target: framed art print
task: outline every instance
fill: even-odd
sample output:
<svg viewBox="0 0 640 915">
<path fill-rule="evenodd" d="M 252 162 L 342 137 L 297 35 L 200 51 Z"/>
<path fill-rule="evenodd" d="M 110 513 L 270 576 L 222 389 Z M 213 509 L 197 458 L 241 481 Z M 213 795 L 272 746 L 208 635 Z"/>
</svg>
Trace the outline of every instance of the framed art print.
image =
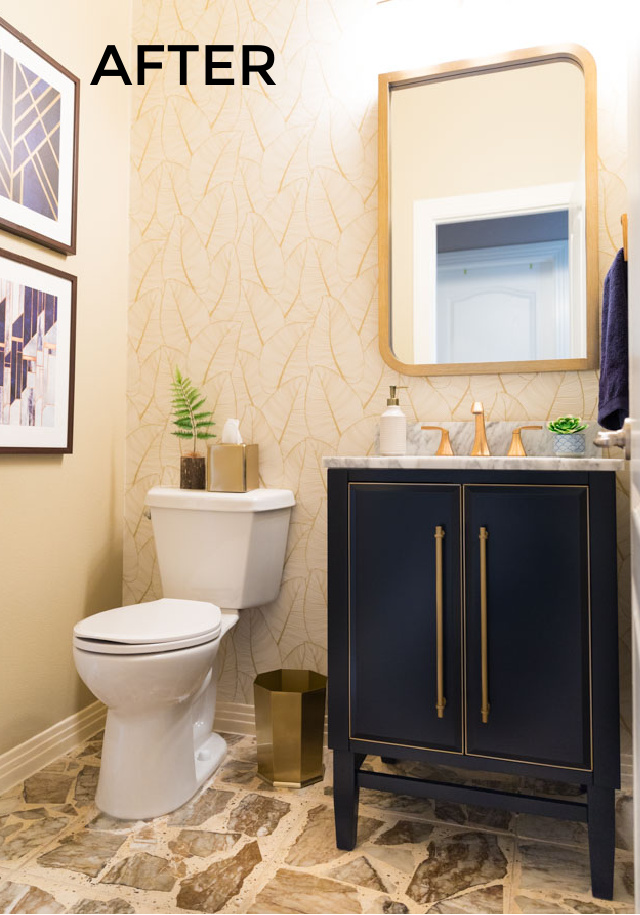
<svg viewBox="0 0 640 915">
<path fill-rule="evenodd" d="M 76 250 L 79 79 L 0 18 L 0 228 L 44 245 L 64 254 L 74 254 Z"/>
<path fill-rule="evenodd" d="M 29 452 L 68 453 L 72 452 L 74 385 L 76 290 L 76 277 L 0 249 L 0 355 L 2 370 L 0 374 L 0 452 L 24 453 Z"/>
</svg>

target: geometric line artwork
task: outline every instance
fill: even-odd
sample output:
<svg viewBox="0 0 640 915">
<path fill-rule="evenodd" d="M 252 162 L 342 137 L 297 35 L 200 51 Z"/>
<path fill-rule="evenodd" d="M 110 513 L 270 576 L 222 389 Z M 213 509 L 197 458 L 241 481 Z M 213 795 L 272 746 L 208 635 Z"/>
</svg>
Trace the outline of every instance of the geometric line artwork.
<svg viewBox="0 0 640 915">
<path fill-rule="evenodd" d="M 0 425 L 50 427 L 55 425 L 56 357 L 58 302 L 57 296 L 5 279 L 0 279 L 0 355 L 2 370 L 0 374 Z"/>
<path fill-rule="evenodd" d="M 60 123 L 61 95 L 43 79 L 0 49 L 0 195 L 46 217 L 57 220 L 58 214 Z"/>
</svg>

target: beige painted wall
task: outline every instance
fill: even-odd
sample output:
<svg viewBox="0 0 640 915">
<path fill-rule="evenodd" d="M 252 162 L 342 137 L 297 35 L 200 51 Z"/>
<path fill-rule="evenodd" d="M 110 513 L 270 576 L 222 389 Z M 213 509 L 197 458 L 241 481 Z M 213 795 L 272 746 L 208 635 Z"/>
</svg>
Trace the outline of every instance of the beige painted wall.
<svg viewBox="0 0 640 915">
<path fill-rule="evenodd" d="M 135 0 L 134 39 L 140 43 L 264 43 L 276 49 L 275 87 L 205 87 L 197 62 L 188 89 L 178 87 L 177 66 L 152 75 L 148 86 L 135 91 L 133 132 L 131 286 L 125 551 L 126 601 L 147 600 L 161 595 L 150 523 L 143 516 L 143 498 L 150 485 L 178 483 L 178 444 L 168 431 L 170 369 L 176 363 L 206 391 L 220 424 L 227 416 L 239 415 L 246 438 L 260 443 L 262 484 L 293 488 L 296 498 L 282 592 L 273 605 L 245 612 L 222 656 L 220 695 L 227 699 L 250 703 L 255 672 L 286 665 L 326 669 L 326 476 L 320 466 L 323 453 L 368 453 L 390 382 L 409 385 L 402 397 L 410 420 L 468 420 L 472 400 L 483 400 L 491 419 L 540 419 L 570 412 L 595 420 L 597 399 L 596 372 L 404 379 L 381 362 L 377 337 L 377 82 L 375 74 L 547 43 L 576 42 L 594 53 L 599 76 L 600 262 L 602 280 L 621 239 L 619 216 L 626 208 L 626 60 L 613 21 L 625 21 L 624 4 L 586 5 L 580 0 L 530 2 L 530 15 L 514 14 L 511 0 L 464 2 L 408 0 L 379 4 L 364 0 L 298 2 L 294 0 L 181 0 L 178 13 L 172 0 Z M 622 524 L 619 552 L 624 582 L 628 577 L 628 527 Z M 623 644 L 629 646 L 628 589 L 623 589 Z"/>
<path fill-rule="evenodd" d="M 72 627 L 80 617 L 121 603 L 123 475 L 125 420 L 126 322 L 128 255 L 129 108 L 130 92 L 108 79 L 95 88 L 88 85 L 107 42 L 115 42 L 126 56 L 130 45 L 130 0 L 112 0 L 107 4 L 73 0 L 3 0 L 1 16 L 81 78 L 78 240 L 77 255 L 65 258 L 0 231 L 0 246 L 78 275 L 74 454 L 62 456 L 0 455 L 1 558 L 0 569 L 0 754 L 80 709 L 93 699 L 76 676 L 71 650 Z"/>
</svg>

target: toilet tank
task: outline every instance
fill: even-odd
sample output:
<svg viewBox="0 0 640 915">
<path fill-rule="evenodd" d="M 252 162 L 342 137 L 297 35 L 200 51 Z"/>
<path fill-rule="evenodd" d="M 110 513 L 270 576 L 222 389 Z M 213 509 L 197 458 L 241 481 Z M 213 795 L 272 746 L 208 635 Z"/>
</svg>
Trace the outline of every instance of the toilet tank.
<svg viewBox="0 0 640 915">
<path fill-rule="evenodd" d="M 291 510 L 295 502 L 291 490 L 259 489 L 243 493 L 222 493 L 157 486 L 149 491 L 145 501 L 150 510 L 164 597 L 209 601 L 222 608 L 237 609 L 257 606 L 274 601 L 280 589 Z"/>
</svg>

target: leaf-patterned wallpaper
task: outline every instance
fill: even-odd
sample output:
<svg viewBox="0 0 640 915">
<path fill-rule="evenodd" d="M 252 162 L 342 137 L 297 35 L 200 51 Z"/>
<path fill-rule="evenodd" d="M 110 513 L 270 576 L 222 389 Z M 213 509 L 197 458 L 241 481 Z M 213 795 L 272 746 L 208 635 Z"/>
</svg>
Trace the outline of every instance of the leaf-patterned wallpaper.
<svg viewBox="0 0 640 915">
<path fill-rule="evenodd" d="M 234 86 L 204 86 L 203 54 L 190 59 L 188 86 L 179 87 L 177 54 L 134 91 L 133 134 L 125 576 L 125 602 L 153 599 L 161 594 L 150 523 L 143 515 L 144 494 L 153 484 L 177 485 L 180 446 L 169 432 L 171 370 L 176 364 L 207 392 L 220 430 L 225 417 L 239 416 L 245 440 L 260 443 L 262 485 L 292 488 L 296 497 L 281 595 L 273 605 L 244 612 L 221 658 L 221 695 L 230 700 L 252 702 L 252 681 L 257 671 L 283 666 L 326 669 L 326 478 L 320 464 L 323 453 L 368 453 L 390 382 L 409 385 L 404 398 L 409 420 L 468 420 L 471 401 L 483 400 L 491 419 L 539 419 L 567 412 L 596 418 L 597 380 L 596 372 L 403 379 L 380 360 L 377 337 L 377 88 L 373 69 L 367 84 L 359 57 L 358 81 L 341 82 L 356 51 L 359 17 L 369 22 L 377 7 L 369 0 L 136 0 L 134 5 L 134 42 L 141 44 L 234 44 Z M 602 279 L 620 240 L 619 215 L 626 207 L 624 176 L 626 153 L 624 102 L 620 81 L 610 62 L 619 59 L 618 47 L 603 61 L 594 50 L 599 68 L 600 258 Z M 243 88 L 238 62 L 241 43 L 269 44 L 275 51 L 274 88 L 255 81 Z M 620 540 L 621 565 L 628 564 L 628 535 Z M 503 47 L 522 47 L 535 42 L 514 38 Z M 621 516 L 627 516 L 625 494 L 621 488 Z M 452 14 L 465 15 L 461 0 Z"/>
</svg>

